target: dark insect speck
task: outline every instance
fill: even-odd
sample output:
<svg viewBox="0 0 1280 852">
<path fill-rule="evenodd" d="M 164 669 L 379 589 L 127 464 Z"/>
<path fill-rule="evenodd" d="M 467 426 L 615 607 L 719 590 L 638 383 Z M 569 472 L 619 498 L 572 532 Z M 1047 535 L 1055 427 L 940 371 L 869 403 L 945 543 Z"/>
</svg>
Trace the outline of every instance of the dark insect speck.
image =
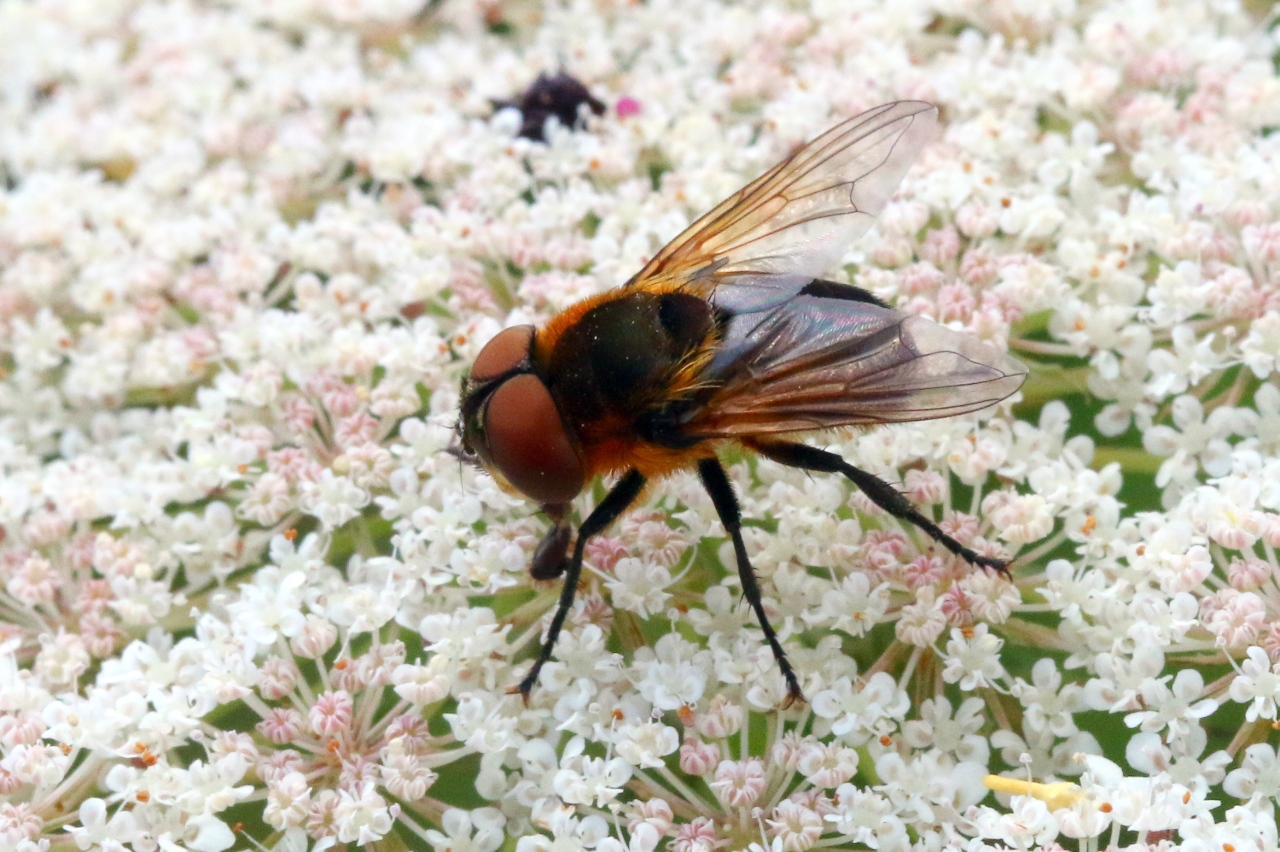
<svg viewBox="0 0 1280 852">
<path fill-rule="evenodd" d="M 586 104 L 593 114 L 600 115 L 605 112 L 605 105 L 593 96 L 583 84 L 568 74 L 561 72 L 552 76 L 542 73 L 523 95 L 516 101 L 493 101 L 494 107 L 500 109 L 511 107 L 519 110 L 522 115 L 522 124 L 518 136 L 537 141 L 544 141 L 544 127 L 547 119 L 553 116 L 565 127 L 574 128 L 578 122 L 580 105 Z"/>
</svg>

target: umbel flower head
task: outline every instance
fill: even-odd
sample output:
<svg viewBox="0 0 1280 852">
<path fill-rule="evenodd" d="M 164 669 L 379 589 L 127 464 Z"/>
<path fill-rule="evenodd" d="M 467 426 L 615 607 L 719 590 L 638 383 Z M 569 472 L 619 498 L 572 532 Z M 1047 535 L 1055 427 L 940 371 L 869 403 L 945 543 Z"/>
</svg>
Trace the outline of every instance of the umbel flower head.
<svg viewBox="0 0 1280 852">
<path fill-rule="evenodd" d="M 673 850 L 1156 848 L 1271 850 L 1277 847 L 1280 547 L 1280 95 L 1273 21 L 1258 4 L 1121 2 L 1033 5 L 1009 2 L 526 4 L 422 0 L 76 4 L 0 3 L 0 847 L 20 852 L 275 849 Z M 548 519 L 452 454 L 460 381 L 482 346 L 504 326 L 544 322 L 573 303 L 623 283 L 689 222 L 826 127 L 878 104 L 911 98 L 938 104 L 941 129 L 875 224 L 826 276 L 1012 353 L 1032 369 L 1020 397 L 978 415 L 812 437 L 812 442 L 889 481 L 948 534 L 979 553 L 1014 558 L 1012 581 L 971 569 L 835 477 L 806 474 L 748 454 L 725 454 L 767 613 L 810 701 L 784 709 L 786 684 L 746 602 L 719 516 L 692 473 L 671 475 L 586 548 L 583 585 L 528 706 L 508 691 L 529 669 L 561 590 L 526 573 Z M 530 132 L 497 102 L 564 71 L 595 100 Z M 595 483 L 568 510 L 576 524 L 602 499 L 608 483 Z"/>
</svg>

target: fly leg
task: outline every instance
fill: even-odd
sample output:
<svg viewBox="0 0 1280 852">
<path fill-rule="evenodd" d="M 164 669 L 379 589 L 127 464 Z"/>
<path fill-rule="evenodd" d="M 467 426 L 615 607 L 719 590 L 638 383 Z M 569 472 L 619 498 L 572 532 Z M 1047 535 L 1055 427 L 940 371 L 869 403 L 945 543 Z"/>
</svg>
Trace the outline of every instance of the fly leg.
<svg viewBox="0 0 1280 852">
<path fill-rule="evenodd" d="M 732 485 L 719 461 L 715 457 L 699 461 L 698 471 L 701 480 L 733 545 L 744 595 L 754 611 L 788 687 L 788 696 L 784 707 L 788 707 L 797 701 L 805 701 L 796 675 L 765 612 L 759 586 L 753 569 L 749 561 L 741 530 L 741 516 L 740 507 Z"/>
<path fill-rule="evenodd" d="M 548 629 L 548 635 L 533 666 L 517 688 L 526 704 L 543 665 L 550 659 L 564 622 L 572 606 L 581 572 L 584 549 L 587 540 L 605 529 L 623 513 L 642 491 L 646 478 L 633 468 L 622 477 L 579 527 L 572 555 L 563 571 L 564 577 L 559 603 Z M 539 546 L 535 559 L 535 564 L 541 554 L 545 560 L 550 539 L 549 549 L 553 552 L 561 540 L 566 540 L 567 533 L 561 531 L 562 520 L 557 520 L 556 525 Z"/>
<path fill-rule="evenodd" d="M 947 534 L 923 514 L 889 483 L 850 464 L 837 454 L 802 444 L 783 442 L 751 442 L 749 446 L 762 455 L 784 465 L 814 472 L 841 473 L 851 480 L 871 501 L 894 517 L 910 522 L 948 550 L 973 565 L 997 571 L 1009 580 L 1008 561 L 980 555 Z"/>
<path fill-rule="evenodd" d="M 565 572 L 568 561 L 568 550 L 571 539 L 572 527 L 565 517 L 568 507 L 567 503 L 543 505 L 543 511 L 553 520 L 553 526 L 544 536 L 536 547 L 529 569 L 531 576 L 538 580 L 549 580 L 557 578 Z"/>
</svg>

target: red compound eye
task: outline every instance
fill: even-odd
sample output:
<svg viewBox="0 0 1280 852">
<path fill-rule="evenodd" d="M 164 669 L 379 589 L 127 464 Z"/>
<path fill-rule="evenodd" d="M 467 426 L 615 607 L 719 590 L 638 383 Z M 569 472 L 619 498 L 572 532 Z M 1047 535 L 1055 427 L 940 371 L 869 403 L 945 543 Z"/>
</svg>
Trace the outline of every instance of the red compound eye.
<svg viewBox="0 0 1280 852">
<path fill-rule="evenodd" d="M 483 347 L 472 366 L 470 377 L 473 382 L 486 383 L 514 370 L 528 359 L 535 328 L 530 325 L 512 327 L 502 330 Z"/>
<path fill-rule="evenodd" d="M 487 405 L 484 429 L 491 461 L 512 485 L 534 500 L 548 504 L 569 502 L 582 490 L 585 478 L 584 464 L 576 446 L 568 434 L 550 393 L 536 376 L 527 373 L 514 376 L 501 384 L 493 393 Z"/>
</svg>

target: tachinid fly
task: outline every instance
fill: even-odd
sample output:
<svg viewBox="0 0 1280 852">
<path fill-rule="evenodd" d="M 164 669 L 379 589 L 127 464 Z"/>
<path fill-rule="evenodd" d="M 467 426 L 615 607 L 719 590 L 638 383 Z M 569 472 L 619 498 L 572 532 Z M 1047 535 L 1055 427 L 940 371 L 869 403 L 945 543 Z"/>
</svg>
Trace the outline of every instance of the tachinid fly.
<svg viewBox="0 0 1280 852">
<path fill-rule="evenodd" d="M 732 542 L 743 587 L 788 686 L 788 704 L 803 697 L 798 680 L 766 615 L 742 536 L 739 503 L 716 451 L 732 442 L 787 466 L 843 474 L 884 511 L 914 524 L 952 553 L 977 566 L 1007 572 L 1006 562 L 978 554 L 946 534 L 888 483 L 847 463 L 841 456 L 796 441 L 798 435 L 816 430 L 946 417 L 986 408 L 1016 392 L 1027 369 L 1003 352 L 971 336 L 895 310 L 863 289 L 817 278 L 840 260 L 850 243 L 869 228 L 934 130 L 937 109 L 925 102 L 903 101 L 883 105 L 834 126 L 714 208 L 663 249 L 624 286 L 575 304 L 539 328 L 520 326 L 503 330 L 482 349 L 464 383 L 459 425 L 464 453 L 473 454 L 494 477 L 539 503 L 554 523 L 536 549 L 530 571 L 536 579 L 565 578 L 560 600 L 537 660 L 518 687 L 526 699 L 553 649 L 575 595 L 586 542 L 620 516 L 652 480 L 694 466 Z M 596 477 L 611 474 L 620 478 L 574 533 L 567 519 L 568 504 Z"/>
</svg>

